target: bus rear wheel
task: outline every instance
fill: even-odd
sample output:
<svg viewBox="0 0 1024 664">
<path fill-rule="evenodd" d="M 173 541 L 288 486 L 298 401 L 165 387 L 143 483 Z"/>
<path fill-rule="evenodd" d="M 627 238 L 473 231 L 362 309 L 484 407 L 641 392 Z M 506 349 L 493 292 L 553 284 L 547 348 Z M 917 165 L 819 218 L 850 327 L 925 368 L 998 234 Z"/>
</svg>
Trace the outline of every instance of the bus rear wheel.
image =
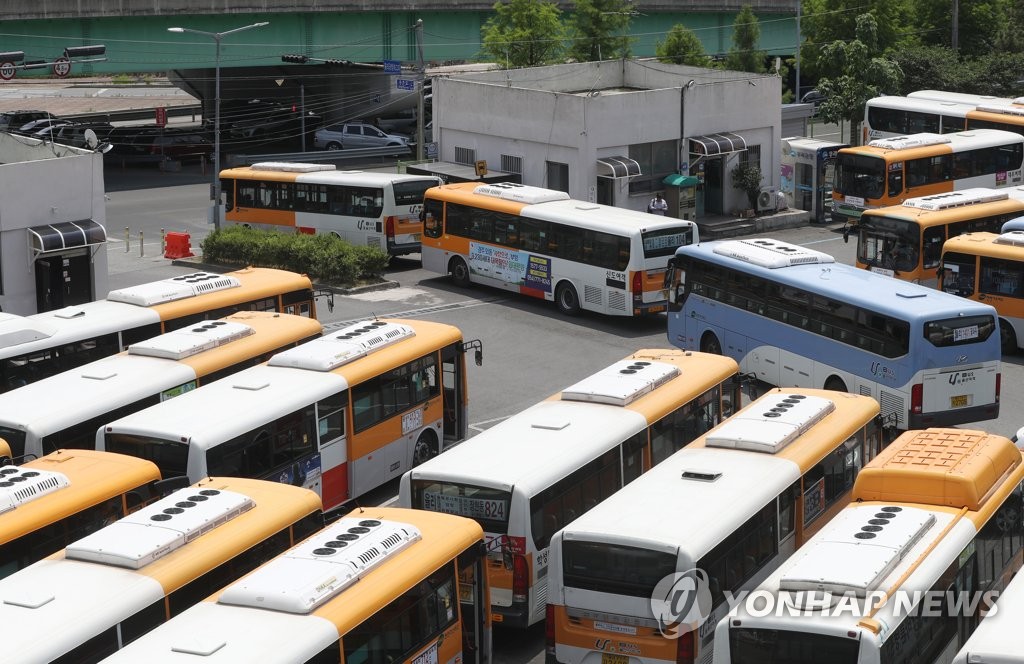
<svg viewBox="0 0 1024 664">
<path fill-rule="evenodd" d="M 1000 328 L 1000 338 L 1002 354 L 1007 355 L 1015 354 L 1018 350 L 1016 334 L 1012 326 L 1006 321 L 1001 318 L 999 322 Z"/>
<path fill-rule="evenodd" d="M 848 392 L 847 386 L 843 380 L 836 376 L 831 376 L 826 381 L 824 385 L 824 389 L 832 391 L 843 392 Z"/>
<path fill-rule="evenodd" d="M 469 287 L 471 282 L 469 268 L 463 259 L 459 258 L 453 258 L 449 265 L 449 273 L 454 283 L 461 287 Z"/>
<path fill-rule="evenodd" d="M 437 454 L 437 441 L 431 430 L 426 430 L 419 437 L 414 447 L 412 465 L 418 466 L 432 458 Z"/>
<path fill-rule="evenodd" d="M 556 290 L 555 300 L 559 310 L 565 314 L 572 316 L 579 314 L 580 310 L 579 299 L 575 289 L 570 283 L 561 283 Z"/>
<path fill-rule="evenodd" d="M 722 355 L 722 349 L 721 344 L 716 335 L 712 332 L 708 332 L 701 338 L 700 349 L 703 352 L 711 354 Z"/>
</svg>

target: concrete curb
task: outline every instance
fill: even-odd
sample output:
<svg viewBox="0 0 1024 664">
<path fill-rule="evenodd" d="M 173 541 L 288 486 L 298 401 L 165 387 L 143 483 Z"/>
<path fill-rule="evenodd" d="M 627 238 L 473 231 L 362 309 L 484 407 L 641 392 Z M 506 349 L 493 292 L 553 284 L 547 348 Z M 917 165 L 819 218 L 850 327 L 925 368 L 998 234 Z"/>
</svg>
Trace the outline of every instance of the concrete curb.
<svg viewBox="0 0 1024 664">
<path fill-rule="evenodd" d="M 347 287 L 335 284 L 314 282 L 314 288 L 327 290 L 344 295 L 351 295 L 397 288 L 401 286 L 399 282 L 386 279 L 376 283 Z M 201 255 L 185 258 L 171 260 L 171 265 L 187 267 L 198 270 L 220 273 L 230 272 L 242 268 L 237 265 L 228 265 L 203 262 Z"/>
</svg>

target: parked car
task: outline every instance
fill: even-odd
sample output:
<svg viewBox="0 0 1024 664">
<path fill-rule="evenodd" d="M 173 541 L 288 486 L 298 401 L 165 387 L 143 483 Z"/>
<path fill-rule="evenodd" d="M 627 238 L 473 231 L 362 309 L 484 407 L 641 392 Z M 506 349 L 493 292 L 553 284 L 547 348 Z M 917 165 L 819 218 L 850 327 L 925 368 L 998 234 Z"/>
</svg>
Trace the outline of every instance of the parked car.
<svg viewBox="0 0 1024 664">
<path fill-rule="evenodd" d="M 111 124 L 103 122 L 96 123 L 92 122 L 84 123 L 70 123 L 61 125 L 52 130 L 51 137 L 54 142 L 77 147 L 88 147 L 86 139 L 86 132 L 92 129 L 98 143 L 107 142 L 107 137 L 113 128 Z"/>
<path fill-rule="evenodd" d="M 396 146 L 409 147 L 407 139 L 403 136 L 387 133 L 369 123 L 353 122 L 326 126 L 317 130 L 315 134 L 315 148 L 330 150 L 375 147 Z"/>
<path fill-rule="evenodd" d="M 800 102 L 813 104 L 813 112 L 816 114 L 821 103 L 826 100 L 826 96 L 817 89 L 813 89 L 803 95 Z"/>
<path fill-rule="evenodd" d="M 16 110 L 12 111 L 0 112 L 0 131 L 15 132 L 28 123 L 36 120 L 54 118 L 49 112 L 38 110 Z"/>
</svg>

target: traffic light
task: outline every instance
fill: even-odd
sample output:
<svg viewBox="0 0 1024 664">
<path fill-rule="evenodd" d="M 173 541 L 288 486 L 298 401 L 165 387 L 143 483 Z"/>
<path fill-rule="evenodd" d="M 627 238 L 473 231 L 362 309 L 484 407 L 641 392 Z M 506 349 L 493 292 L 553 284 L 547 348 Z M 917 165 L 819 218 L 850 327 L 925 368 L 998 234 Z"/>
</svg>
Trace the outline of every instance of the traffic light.
<svg viewBox="0 0 1024 664">
<path fill-rule="evenodd" d="M 101 56 L 105 54 L 105 45 L 88 45 L 90 46 L 68 47 L 64 48 L 64 56 L 68 58 L 78 57 Z"/>
<path fill-rule="evenodd" d="M 15 51 L 13 52 L 0 52 L 0 62 L 20 62 L 24 60 L 25 54 L 23 51 Z"/>
<path fill-rule="evenodd" d="M 286 54 L 281 56 L 282 62 L 297 63 L 307 63 L 309 59 L 308 56 L 301 54 Z"/>
</svg>

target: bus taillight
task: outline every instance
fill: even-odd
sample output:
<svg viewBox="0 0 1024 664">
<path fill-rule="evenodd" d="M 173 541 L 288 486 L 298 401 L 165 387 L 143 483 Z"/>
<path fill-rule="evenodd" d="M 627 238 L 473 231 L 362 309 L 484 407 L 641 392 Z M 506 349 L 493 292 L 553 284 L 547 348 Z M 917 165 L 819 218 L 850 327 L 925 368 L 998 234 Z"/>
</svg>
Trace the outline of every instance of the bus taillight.
<svg viewBox="0 0 1024 664">
<path fill-rule="evenodd" d="M 638 271 L 633 273 L 632 286 L 632 292 L 635 294 L 642 294 L 643 290 L 643 271 Z"/>
<path fill-rule="evenodd" d="M 913 414 L 921 414 L 923 411 L 923 384 L 919 383 L 913 385 L 911 391 L 911 399 L 910 412 Z"/>
<path fill-rule="evenodd" d="M 546 662 L 551 662 L 555 661 L 555 617 L 554 604 L 546 604 L 545 630 L 546 650 Z"/>
<path fill-rule="evenodd" d="M 688 631 L 677 639 L 676 664 L 692 664 L 694 660 L 694 640 L 692 631 Z"/>
<path fill-rule="evenodd" d="M 395 217 L 391 216 L 386 217 L 385 226 L 385 231 L 386 235 L 389 239 L 393 239 L 395 235 Z"/>
<path fill-rule="evenodd" d="M 513 556 L 513 578 L 512 585 L 513 601 L 520 602 L 526 602 L 528 598 L 529 579 L 528 576 L 529 572 L 526 557 L 515 553 Z"/>
</svg>

